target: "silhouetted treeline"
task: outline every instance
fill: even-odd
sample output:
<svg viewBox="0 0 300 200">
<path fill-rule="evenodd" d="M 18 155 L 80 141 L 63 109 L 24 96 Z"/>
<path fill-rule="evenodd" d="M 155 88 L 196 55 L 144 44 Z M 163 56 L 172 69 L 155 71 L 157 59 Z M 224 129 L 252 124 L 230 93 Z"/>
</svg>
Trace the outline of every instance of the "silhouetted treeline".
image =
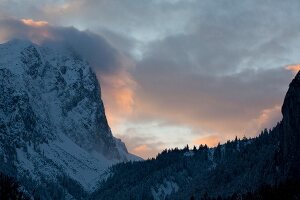
<svg viewBox="0 0 300 200">
<path fill-rule="evenodd" d="M 15 179 L 0 172 L 0 199 L 3 200 L 23 200 L 30 199 L 21 191 L 21 187 L 20 185 Z"/>
</svg>

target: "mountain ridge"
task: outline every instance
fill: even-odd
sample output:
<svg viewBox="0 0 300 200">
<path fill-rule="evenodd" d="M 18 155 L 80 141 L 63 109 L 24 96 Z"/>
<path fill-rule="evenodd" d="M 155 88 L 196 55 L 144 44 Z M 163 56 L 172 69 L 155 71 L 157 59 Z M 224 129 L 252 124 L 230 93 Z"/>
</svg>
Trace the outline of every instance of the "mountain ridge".
<svg viewBox="0 0 300 200">
<path fill-rule="evenodd" d="M 61 198 L 65 195 L 74 196 L 79 195 L 74 190 L 72 195 L 63 184 L 66 180 L 78 186 L 78 191 L 82 193 L 93 191 L 99 181 L 106 176 L 106 170 L 111 164 L 132 160 L 141 160 L 136 156 L 129 154 L 123 142 L 118 139 L 114 138 L 107 122 L 99 84 L 95 74 L 86 62 L 72 50 L 61 45 L 51 46 L 35 44 L 29 41 L 19 40 L 14 40 L 0 45 L 0 128 L 0 170 L 4 173 L 18 179 L 25 187 L 28 193 L 35 190 L 35 195 L 45 198 Z M 44 188 L 49 184 L 54 193 Z"/>
</svg>

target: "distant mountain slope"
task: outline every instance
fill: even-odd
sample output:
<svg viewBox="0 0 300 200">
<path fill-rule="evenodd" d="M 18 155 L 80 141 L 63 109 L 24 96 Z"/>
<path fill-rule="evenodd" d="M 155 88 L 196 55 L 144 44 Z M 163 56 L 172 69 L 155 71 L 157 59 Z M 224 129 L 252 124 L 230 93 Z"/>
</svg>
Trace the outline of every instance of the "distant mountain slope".
<svg viewBox="0 0 300 200">
<path fill-rule="evenodd" d="M 300 71 L 291 83 L 285 98 L 282 109 L 283 119 L 271 130 L 264 130 L 258 137 L 251 139 L 246 138 L 233 140 L 214 148 L 210 148 L 203 146 L 190 150 L 188 147 L 181 150 L 177 149 L 165 150 L 154 159 L 142 162 L 118 164 L 111 168 L 111 175 L 99 188 L 92 196 L 91 199 L 134 199 L 138 200 L 153 199 L 176 199 L 180 200 L 185 199 L 209 199 L 209 197 L 217 197 L 237 199 L 234 195 L 239 194 L 250 194 L 246 198 L 250 199 L 263 194 L 265 190 L 261 190 L 266 184 L 270 187 L 283 189 L 287 185 L 297 192 L 294 187 L 300 186 L 300 179 Z M 277 191 L 268 190 L 269 194 L 274 195 Z M 295 182 L 297 185 L 290 185 Z M 254 193 L 251 198 L 252 191 Z M 299 195 L 300 191 L 296 194 Z"/>
<path fill-rule="evenodd" d="M 80 198 L 94 189 L 97 183 L 104 175 L 105 170 L 111 165 L 118 162 L 132 160 L 138 160 L 139 158 L 128 153 L 124 144 L 113 136 L 107 122 L 103 105 L 100 95 L 100 87 L 94 73 L 85 61 L 71 49 L 64 47 L 51 48 L 46 46 L 39 46 L 28 41 L 14 40 L 0 45 L 0 171 L 5 174 L 16 178 L 25 188 L 29 195 L 34 195 L 43 199 L 61 199 L 74 197 Z"/>
</svg>

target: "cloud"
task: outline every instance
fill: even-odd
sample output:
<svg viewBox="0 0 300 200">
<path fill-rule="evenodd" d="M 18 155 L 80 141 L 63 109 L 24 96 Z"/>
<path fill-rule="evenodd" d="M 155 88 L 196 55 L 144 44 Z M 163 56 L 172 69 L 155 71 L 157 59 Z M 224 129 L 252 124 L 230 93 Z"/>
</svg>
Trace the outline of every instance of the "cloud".
<svg viewBox="0 0 300 200">
<path fill-rule="evenodd" d="M 49 25 L 47 21 L 35 21 L 31 19 L 25 19 L 19 20 L 11 18 L 7 18 L 0 21 L 1 27 L 0 32 L 1 40 L 5 41 L 16 38 L 23 39 L 27 39 L 37 43 L 41 44 L 45 43 L 49 45 L 62 43 L 63 45 L 71 47 L 87 60 L 94 69 L 95 71 L 99 71 L 102 73 L 117 73 L 124 67 L 122 61 L 122 54 L 116 49 L 104 38 L 97 34 L 95 34 L 89 31 L 80 31 L 73 27 L 61 27 L 53 26 Z"/>
<path fill-rule="evenodd" d="M 298 9 L 300 3 L 296 0 L 290 0 L 286 3 L 279 0 L 271 1 L 247 0 L 242 2 L 232 1 L 228 1 L 224 2 L 203 0 L 199 1 L 192 0 L 186 1 L 166 1 L 154 0 L 150 1 L 128 0 L 118 0 L 114 1 L 100 0 L 68 0 L 64 1 L 56 0 L 46 0 L 42 2 L 32 0 L 31 3 L 24 4 L 20 3 L 11 3 L 7 1 L 1 6 L 0 10 L 6 13 L 10 11 L 19 18 L 24 18 L 24 16 L 35 19 L 42 19 L 48 21 L 52 24 L 68 26 L 72 25 L 82 30 L 87 29 L 94 31 L 106 30 L 122 36 L 136 40 L 133 48 L 143 54 L 143 51 L 148 48 L 148 44 L 154 41 L 163 40 L 168 37 L 182 35 L 191 35 L 198 38 L 195 44 L 201 48 L 207 49 L 207 54 L 204 50 L 204 55 L 198 54 L 199 60 L 206 59 L 206 55 L 213 53 L 220 48 L 220 51 L 225 48 L 236 50 L 232 52 L 224 51 L 223 58 L 212 59 L 211 62 L 221 63 L 228 67 L 224 59 L 230 57 L 226 61 L 239 62 L 239 54 L 249 53 L 258 60 L 263 61 L 265 55 L 272 51 L 275 52 L 279 48 L 286 48 L 281 43 L 295 38 L 295 34 L 300 34 L 297 30 L 300 20 Z M 266 53 L 257 53 L 256 49 L 261 43 L 268 44 L 272 48 L 268 48 Z M 278 37 L 282 40 L 278 43 L 274 43 L 273 39 Z M 256 67 L 260 66 L 256 61 Z M 290 51 L 290 47 L 285 50 Z"/>
<path fill-rule="evenodd" d="M 271 126 L 275 124 L 272 117 L 264 118 L 260 118 L 261 112 L 265 110 L 276 108 L 281 104 L 291 78 L 291 74 L 283 68 L 265 69 L 249 69 L 229 75 L 209 74 L 202 74 L 194 71 L 193 67 L 188 61 L 185 64 L 174 62 L 171 57 L 157 56 L 151 57 L 151 60 L 145 60 L 137 64 L 137 68 L 133 74 L 138 86 L 136 93 L 135 114 L 132 119 L 140 122 L 155 119 L 159 119 L 174 124 L 188 125 L 194 128 L 194 132 L 200 135 L 206 135 L 212 133 L 217 133 L 223 137 L 219 137 L 224 141 L 235 136 L 251 135 L 252 136 L 257 134 L 262 125 L 269 125 Z M 249 123 L 254 120 L 256 123 L 255 128 L 248 129 Z M 278 116 L 279 110 L 275 109 L 274 111 L 267 114 Z M 155 54 L 159 54 L 159 49 L 155 49 Z M 280 118 L 274 117 L 275 120 Z M 268 120 L 273 122 L 267 123 Z M 261 120 L 265 121 L 263 124 Z"/>
<path fill-rule="evenodd" d="M 136 82 L 132 78 L 132 77 L 126 70 L 122 70 L 121 73 L 111 75 L 107 74 L 98 76 L 101 80 L 101 84 L 103 96 L 104 101 L 106 109 L 106 115 L 108 119 L 110 125 L 115 128 L 120 124 L 124 123 L 127 117 L 131 115 L 133 111 L 133 107 L 135 103 L 135 94 Z"/>
<path fill-rule="evenodd" d="M 149 134 L 147 135 L 143 135 L 139 132 L 137 132 L 136 128 L 128 128 L 128 129 L 124 131 L 122 135 L 116 135 L 121 138 L 122 138 L 130 152 L 135 154 L 145 159 L 154 157 L 156 156 L 158 152 L 162 151 L 165 147 L 166 145 L 163 141 L 159 141 L 159 139 L 154 136 Z"/>
<path fill-rule="evenodd" d="M 149 155 L 149 151 L 152 149 L 149 147 L 147 146 L 149 145 L 143 144 L 141 145 L 140 145 L 136 147 L 133 149 L 133 153 L 137 155 L 142 155 L 146 156 L 144 155 Z"/>
<path fill-rule="evenodd" d="M 297 2 L 286 4 L 276 1 L 275 3 L 265 2 L 258 4 L 248 0 L 244 3 L 225 2 L 221 3 L 203 1 L 198 4 L 193 1 L 194 6 L 203 12 L 194 12 L 193 8 L 189 8 L 193 14 L 191 19 L 188 23 L 184 32 L 163 37 L 149 43 L 145 49 L 141 60 L 137 62 L 136 70 L 132 73 L 137 85 L 133 120 L 140 123 L 151 120 L 158 119 L 166 123 L 190 126 L 195 134 L 202 136 L 210 134 L 218 135 L 221 140 L 225 141 L 237 135 L 242 135 L 252 136 L 257 134 L 263 126 L 272 127 L 281 116 L 278 108 L 281 104 L 292 75 L 283 68 L 288 63 L 297 63 L 299 59 L 297 50 L 300 45 L 299 29 L 295 28 L 300 22 L 297 11 L 294 7 Z"/>
<path fill-rule="evenodd" d="M 252 137 L 257 135 L 258 131 L 261 131 L 266 128 L 270 128 L 269 129 L 273 127 L 282 119 L 281 110 L 281 105 L 274 105 L 273 107 L 265 109 L 263 109 L 260 113 L 257 118 L 253 119 L 248 123 L 246 128 L 245 131 L 247 133 L 253 133 L 248 135 L 248 136 L 252 136 Z"/>
<path fill-rule="evenodd" d="M 292 64 L 294 65 L 290 65 L 286 66 L 286 69 L 292 71 L 296 74 L 298 73 L 299 70 L 300 72 L 300 64 Z"/>
<path fill-rule="evenodd" d="M 48 22 L 44 21 L 35 21 L 31 19 L 22 19 L 21 21 L 25 24 L 29 26 L 38 27 L 42 27 L 48 25 Z"/>
<path fill-rule="evenodd" d="M 259 134 L 261 130 L 275 126 L 277 122 L 281 120 L 281 114 L 280 110 L 283 99 L 289 83 L 292 77 L 291 73 L 283 68 L 260 70 L 249 70 L 236 74 L 228 76 L 210 76 L 193 73 L 172 68 L 168 69 L 161 69 L 151 66 L 151 69 L 145 69 L 139 68 L 135 71 L 140 73 L 134 75 L 138 85 L 135 96 L 135 102 L 133 108 L 133 114 L 126 119 L 131 122 L 130 127 L 136 127 L 155 121 L 159 121 L 158 125 L 153 128 L 147 126 L 140 128 L 133 132 L 119 131 L 121 133 L 134 137 L 139 135 L 142 139 L 150 135 L 155 135 L 157 141 L 164 141 L 164 145 L 157 144 L 152 140 L 128 141 L 127 144 L 138 144 L 129 148 L 130 150 L 145 158 L 150 155 L 154 156 L 157 151 L 177 146 L 181 147 L 185 144 L 195 145 L 204 144 L 211 146 L 215 146 L 219 142 L 223 143 L 230 139 L 234 139 L 235 136 L 242 137 L 245 135 L 248 137 L 253 137 Z M 191 131 L 182 131 L 180 127 L 188 127 Z M 140 155 L 141 149 L 137 147 L 142 147 L 146 153 Z M 160 67 L 165 65 L 155 65 Z M 141 72 L 138 70 L 146 70 Z M 170 128 L 163 128 L 166 126 Z"/>
<path fill-rule="evenodd" d="M 36 19 L 27 23 L 16 20 L 0 23 L 0 39 L 4 36 L 29 37 L 39 42 L 47 38 L 48 41 L 59 38 L 75 46 L 91 63 L 100 79 L 108 117 L 113 129 L 123 138 L 131 151 L 142 152 L 143 156 L 152 155 L 163 148 L 187 143 L 194 144 L 205 141 L 213 145 L 217 139 L 225 141 L 236 136 L 253 136 L 259 133 L 260 129 L 272 127 L 281 117 L 279 109 L 293 74 L 283 68 L 290 63 L 299 63 L 300 34 L 299 27 L 300 22 L 299 1 L 291 0 L 284 2 L 279 0 L 271 1 L 247 0 L 242 2 L 234 1 L 178 0 L 172 1 L 152 0 L 154 1 L 124 0 L 109 1 L 85 0 L 64 1 L 54 0 L 37 1 L 31 0 L 26 4 L 19 2 L 4 1 L 0 7 L 1 15 L 13 16 L 22 19 Z M 298 64 L 286 68 L 293 71 L 298 70 Z M 131 127 L 135 127 L 135 131 L 127 132 Z M 140 139 L 128 139 L 126 133 L 131 137 Z M 37 23 L 46 20 L 49 24 Z M 88 29 L 92 31 L 79 31 Z M 163 144 L 157 143 L 159 139 Z"/>
</svg>

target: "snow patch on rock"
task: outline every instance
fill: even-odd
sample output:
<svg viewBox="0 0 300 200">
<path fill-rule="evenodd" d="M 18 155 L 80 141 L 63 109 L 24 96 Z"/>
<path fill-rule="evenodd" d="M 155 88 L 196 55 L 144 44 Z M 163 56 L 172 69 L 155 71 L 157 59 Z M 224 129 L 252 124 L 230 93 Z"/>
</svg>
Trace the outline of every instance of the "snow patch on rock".
<svg viewBox="0 0 300 200">
<path fill-rule="evenodd" d="M 154 200 L 164 200 L 165 198 L 173 193 L 177 192 L 179 189 L 177 183 L 171 180 L 164 180 L 163 183 L 151 188 L 151 192 Z"/>
</svg>

